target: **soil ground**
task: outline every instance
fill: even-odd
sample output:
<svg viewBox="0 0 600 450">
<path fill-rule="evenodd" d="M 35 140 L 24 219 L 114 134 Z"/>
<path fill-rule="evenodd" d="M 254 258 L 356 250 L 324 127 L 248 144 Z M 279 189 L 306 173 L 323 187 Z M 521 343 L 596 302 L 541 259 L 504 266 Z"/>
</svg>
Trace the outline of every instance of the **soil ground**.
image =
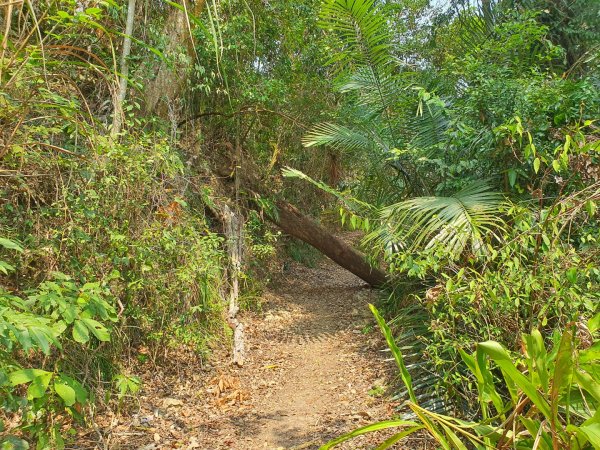
<svg viewBox="0 0 600 450">
<path fill-rule="evenodd" d="M 394 405 L 387 394 L 396 373 L 367 305 L 375 301 L 377 294 L 356 277 L 328 260 L 323 260 L 313 269 L 293 263 L 289 271 L 265 293 L 260 313 L 246 313 L 240 318 L 245 325 L 247 362 L 240 368 L 225 363 L 221 366 L 199 368 L 173 359 L 173 365 L 144 374 L 144 389 L 137 412 L 103 419 L 104 423 L 97 431 L 101 446 L 110 449 L 139 449 L 146 450 L 180 448 L 187 449 L 282 450 L 317 449 L 331 438 L 376 421 L 388 419 L 393 415 Z M 335 448 L 352 449 L 372 448 L 386 437 L 385 431 L 368 436 L 363 436 Z M 413 441 L 399 448 L 422 448 L 423 443 Z"/>
</svg>

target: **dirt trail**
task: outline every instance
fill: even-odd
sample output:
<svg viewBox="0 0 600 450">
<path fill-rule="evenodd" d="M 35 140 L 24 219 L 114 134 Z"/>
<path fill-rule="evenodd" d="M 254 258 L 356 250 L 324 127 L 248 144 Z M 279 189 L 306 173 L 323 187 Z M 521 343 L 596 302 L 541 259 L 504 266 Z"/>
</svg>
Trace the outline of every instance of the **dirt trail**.
<svg viewBox="0 0 600 450">
<path fill-rule="evenodd" d="M 375 300 L 376 293 L 367 288 L 363 282 L 328 260 L 324 260 L 314 270 L 295 264 L 285 280 L 281 281 L 276 288 L 266 294 L 262 317 L 248 318 L 248 362 L 239 372 L 241 385 L 249 387 L 253 408 L 247 415 L 230 419 L 228 424 L 216 432 L 234 437 L 230 449 L 315 449 L 329 438 L 376 420 L 390 417 L 389 405 L 380 397 L 387 382 L 385 365 L 380 350 L 383 344 L 376 330 L 372 329 L 372 319 L 367 304 Z M 354 441 L 350 448 L 369 447 L 366 441 Z"/>
<path fill-rule="evenodd" d="M 323 260 L 313 269 L 296 264 L 264 295 L 261 313 L 245 313 L 240 319 L 245 323 L 247 360 L 241 369 L 230 365 L 199 370 L 192 364 L 182 368 L 181 361 L 173 359 L 173 367 L 149 372 L 143 376 L 145 391 L 140 398 L 140 408 L 133 418 L 114 417 L 104 444 L 104 448 L 153 450 L 175 448 L 217 450 L 316 449 L 331 438 L 373 422 L 390 418 L 393 413 L 389 399 L 383 394 L 395 373 L 391 363 L 384 361 L 384 342 L 376 328 L 367 304 L 375 301 L 377 293 L 371 290 L 358 278 L 328 260 Z M 384 440 L 380 435 L 360 438 L 338 448 L 351 449 L 367 449 Z"/>
</svg>

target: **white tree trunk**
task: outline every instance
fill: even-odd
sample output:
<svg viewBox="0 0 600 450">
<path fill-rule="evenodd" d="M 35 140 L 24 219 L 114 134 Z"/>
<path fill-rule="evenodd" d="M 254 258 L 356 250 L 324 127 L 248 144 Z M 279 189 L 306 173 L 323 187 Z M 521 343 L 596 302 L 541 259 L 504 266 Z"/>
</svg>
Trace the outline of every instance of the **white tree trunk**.
<svg viewBox="0 0 600 450">
<path fill-rule="evenodd" d="M 135 14 L 135 10 L 136 0 L 129 0 L 128 5 L 125 33 L 123 44 L 123 49 L 121 57 L 120 72 L 119 87 L 115 104 L 112 132 L 113 136 L 118 134 L 121 130 L 124 118 L 123 103 L 126 97 L 127 83 L 129 75 L 129 66 L 128 59 L 131 52 L 132 37 Z"/>
<path fill-rule="evenodd" d="M 225 225 L 225 231 L 227 239 L 228 252 L 230 267 L 230 286 L 228 310 L 227 320 L 229 325 L 233 331 L 233 363 L 241 367 L 244 363 L 244 327 L 242 323 L 238 321 L 237 316 L 239 309 L 239 280 L 238 275 L 241 270 L 242 254 L 243 250 L 242 227 L 242 222 L 239 214 L 233 211 L 226 204 L 223 213 Z"/>
</svg>

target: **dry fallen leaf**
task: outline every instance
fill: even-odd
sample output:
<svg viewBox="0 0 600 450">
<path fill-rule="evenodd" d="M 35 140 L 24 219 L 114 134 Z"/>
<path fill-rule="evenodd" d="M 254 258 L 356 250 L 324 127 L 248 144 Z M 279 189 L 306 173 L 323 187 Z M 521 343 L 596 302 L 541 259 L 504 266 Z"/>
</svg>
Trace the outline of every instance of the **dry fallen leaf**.
<svg viewBox="0 0 600 450">
<path fill-rule="evenodd" d="M 162 402 L 163 408 L 175 407 L 183 405 L 183 401 L 178 399 L 172 398 L 166 397 L 168 398 L 164 398 Z"/>
</svg>

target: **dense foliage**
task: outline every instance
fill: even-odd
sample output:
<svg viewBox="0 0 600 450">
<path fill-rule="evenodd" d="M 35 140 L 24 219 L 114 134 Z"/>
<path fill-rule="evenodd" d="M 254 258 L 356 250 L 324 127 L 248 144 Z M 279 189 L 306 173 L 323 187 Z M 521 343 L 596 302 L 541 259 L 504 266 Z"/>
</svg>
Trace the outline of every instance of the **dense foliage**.
<svg viewBox="0 0 600 450">
<path fill-rule="evenodd" d="M 404 386 L 394 395 L 406 401 L 395 420 L 358 430 L 330 444 L 383 427 L 408 427 L 380 447 L 385 449 L 412 432 L 424 430 L 443 448 L 599 448 L 598 318 L 600 295 L 600 70 L 600 3 L 595 0 L 382 1 L 378 0 L 238 0 L 129 2 L 126 6 L 112 0 L 45 0 L 5 3 L 0 26 L 0 434 L 7 430 L 6 446 L 37 442 L 38 448 L 63 448 L 78 421 L 83 426 L 96 408 L 117 406 L 141 388 L 134 369 L 182 350 L 205 359 L 216 345 L 231 338 L 225 302 L 231 276 L 242 278 L 242 308 L 253 307 L 256 287 L 273 274 L 280 233 L 266 223 L 277 220 L 276 204 L 283 199 L 304 207 L 321 221 L 361 230 L 369 260 L 387 269 L 389 296 L 375 316 L 397 360 Z M 240 274 L 228 256 L 229 243 L 221 213 L 226 206 L 244 218 L 245 259 Z M 291 257 L 313 265 L 316 252 L 296 243 L 287 248 Z"/>
<path fill-rule="evenodd" d="M 351 163 L 368 170 L 356 170 L 348 191 L 337 194 L 344 200 L 343 216 L 352 216 L 351 226 L 366 230 L 365 247 L 377 249 L 397 283 L 388 310 L 401 312 L 396 329 L 410 369 L 420 378 L 417 391 L 428 410 L 418 410 L 417 398 L 411 394 L 411 410 L 425 422 L 404 425 L 427 428 L 444 448 L 463 448 L 462 438 L 476 445 L 531 447 L 534 442 L 518 443 L 495 427 L 488 430 L 500 433 L 500 443 L 485 433 L 483 441 L 466 433 L 455 435 L 449 421 L 439 426 L 419 414 L 453 413 L 464 419 L 483 419 L 488 426 L 508 412 L 502 403 L 496 405 L 495 417 L 485 412 L 493 396 L 480 390 L 481 409 L 475 403 L 472 358 L 465 356 L 476 343 L 491 340 L 506 346 L 518 362 L 520 352 L 535 359 L 533 348 L 520 344 L 532 330 L 542 349 L 552 336 L 564 331 L 564 345 L 578 346 L 591 332 L 585 324 L 598 313 L 600 279 L 597 204 L 600 199 L 599 144 L 598 18 L 575 16 L 574 10 L 599 8 L 586 2 L 575 2 L 562 12 L 590 32 L 575 33 L 568 19 L 560 23 L 554 14 L 564 5 L 560 2 L 485 2 L 480 9 L 459 4 L 418 27 L 429 37 L 415 61 L 411 50 L 422 45 L 423 33 L 416 39 L 395 25 L 395 6 L 378 2 L 331 0 L 322 8 L 323 26 L 339 38 L 340 54 L 332 62 L 337 68 L 336 86 L 346 99 L 337 122 L 316 125 L 305 138 L 305 145 L 331 145 L 343 150 Z M 575 425 L 566 427 L 561 437 L 545 435 L 539 423 L 530 428 L 531 410 L 521 421 L 540 448 L 582 448 L 596 443 L 595 394 L 576 423 L 585 422 L 590 434 L 580 442 Z M 593 369 L 587 380 L 593 393 L 598 386 L 598 376 Z M 575 335 L 565 330 L 575 324 L 584 331 Z M 513 394 L 510 384 L 499 391 L 503 395 Z M 579 408 L 567 401 L 566 411 Z M 578 363 L 569 358 L 570 371 Z M 586 358 L 597 359 L 595 351 Z M 513 395 L 514 408 L 519 399 Z"/>
</svg>

